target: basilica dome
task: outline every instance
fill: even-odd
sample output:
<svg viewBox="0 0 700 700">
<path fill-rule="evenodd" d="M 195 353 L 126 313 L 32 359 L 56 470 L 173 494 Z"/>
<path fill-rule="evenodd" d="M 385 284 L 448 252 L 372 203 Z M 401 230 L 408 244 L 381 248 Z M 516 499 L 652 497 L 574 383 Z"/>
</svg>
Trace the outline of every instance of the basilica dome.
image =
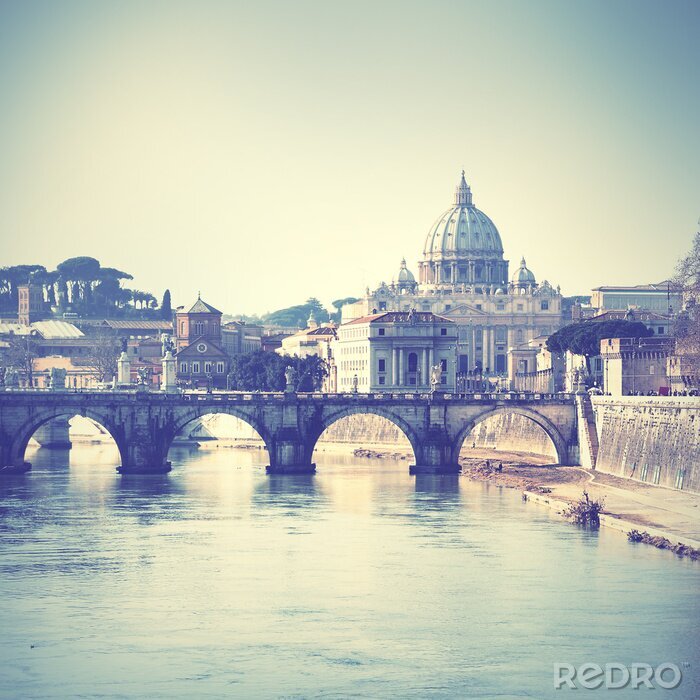
<svg viewBox="0 0 700 700">
<path fill-rule="evenodd" d="M 535 285 L 536 281 L 534 273 L 527 268 L 524 256 L 521 260 L 520 267 L 513 273 L 512 280 L 513 284 Z"/>
<path fill-rule="evenodd" d="M 503 254 L 502 242 L 498 231 L 492 220 L 483 212 L 473 205 L 471 191 L 463 171 L 461 180 L 456 190 L 454 205 L 444 212 L 431 227 L 425 241 L 424 254 L 430 256 L 455 254 L 460 257 L 473 257 L 481 254 L 501 258 Z"/>
<path fill-rule="evenodd" d="M 397 279 L 399 283 L 405 282 L 409 282 L 411 283 L 415 282 L 414 276 L 410 270 L 408 270 L 407 265 L 405 258 L 401 262 L 400 268 Z"/>
<path fill-rule="evenodd" d="M 462 171 L 461 179 L 456 189 L 453 206 L 444 212 L 430 228 L 424 244 L 423 259 L 420 264 L 420 281 L 424 284 L 440 285 L 460 283 L 496 285 L 508 285 L 508 263 L 503 258 L 503 247 L 500 235 L 493 221 L 473 204 L 471 190 Z"/>
</svg>

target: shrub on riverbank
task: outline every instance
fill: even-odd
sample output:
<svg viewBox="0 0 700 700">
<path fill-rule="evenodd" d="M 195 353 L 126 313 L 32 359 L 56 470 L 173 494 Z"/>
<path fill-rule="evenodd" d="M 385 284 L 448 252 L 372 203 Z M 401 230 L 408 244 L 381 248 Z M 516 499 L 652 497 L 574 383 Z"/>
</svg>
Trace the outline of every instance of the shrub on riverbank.
<svg viewBox="0 0 700 700">
<path fill-rule="evenodd" d="M 666 538 L 659 536 L 654 536 L 646 531 L 639 532 L 638 530 L 634 529 L 627 533 L 629 542 L 650 544 L 660 549 L 667 549 L 675 553 L 680 556 L 686 556 L 694 560 L 700 559 L 700 550 L 689 546 L 679 542 L 674 545 Z"/>
<path fill-rule="evenodd" d="M 602 512 L 604 504 L 604 498 L 598 501 L 590 499 L 588 493 L 584 491 L 582 497 L 577 501 L 571 504 L 563 511 L 563 515 L 579 525 L 595 529 L 600 527 L 600 513 Z"/>
</svg>

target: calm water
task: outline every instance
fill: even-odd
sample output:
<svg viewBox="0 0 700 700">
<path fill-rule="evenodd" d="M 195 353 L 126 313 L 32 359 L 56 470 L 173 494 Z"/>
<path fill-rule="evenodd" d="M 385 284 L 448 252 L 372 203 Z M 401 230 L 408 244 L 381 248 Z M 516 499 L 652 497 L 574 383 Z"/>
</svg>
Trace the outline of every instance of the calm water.
<svg viewBox="0 0 700 700">
<path fill-rule="evenodd" d="M 417 479 L 408 475 L 408 462 L 367 461 L 321 455 L 316 477 L 266 477 L 259 451 L 173 449 L 173 471 L 168 476 L 125 480 L 114 473 L 116 457 L 110 448 L 81 446 L 70 453 L 39 450 L 28 456 L 36 466 L 29 476 L 0 483 L 0 694 L 6 698 L 71 697 L 179 698 L 270 697 L 525 698 L 601 697 L 598 691 L 553 691 L 553 662 L 683 662 L 684 681 L 676 691 L 610 691 L 613 698 L 664 696 L 680 699 L 700 697 L 698 678 L 700 565 L 627 541 L 620 534 L 581 532 L 541 506 L 521 502 L 520 493 L 449 477 Z"/>
</svg>

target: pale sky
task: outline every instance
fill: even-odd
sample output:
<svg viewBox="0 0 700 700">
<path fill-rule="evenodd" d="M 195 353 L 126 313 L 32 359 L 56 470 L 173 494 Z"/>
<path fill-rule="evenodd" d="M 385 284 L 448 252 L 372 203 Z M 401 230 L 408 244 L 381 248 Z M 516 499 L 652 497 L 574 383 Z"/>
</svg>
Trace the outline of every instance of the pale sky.
<svg viewBox="0 0 700 700">
<path fill-rule="evenodd" d="M 445 1 L 157 1 L 0 2 L 0 265 L 36 263 L 52 267 L 69 256 L 88 255 L 134 274 L 133 286 L 160 295 L 169 286 L 175 305 L 192 303 L 198 294 L 225 312 L 263 313 L 317 296 L 324 302 L 355 294 L 396 274 L 403 255 L 414 274 L 430 224 L 450 205 L 462 167 L 473 190 L 475 204 L 495 220 L 513 272 L 523 254 L 539 280 L 547 278 L 566 294 L 586 293 L 599 284 L 637 284 L 665 279 L 690 246 L 700 214 L 700 3 L 693 1 Z"/>
</svg>

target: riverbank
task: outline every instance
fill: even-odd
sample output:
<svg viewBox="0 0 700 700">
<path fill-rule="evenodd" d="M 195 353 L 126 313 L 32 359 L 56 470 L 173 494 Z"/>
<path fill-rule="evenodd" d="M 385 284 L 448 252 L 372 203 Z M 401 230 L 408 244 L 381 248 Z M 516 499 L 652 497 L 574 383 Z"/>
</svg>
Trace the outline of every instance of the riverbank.
<svg viewBox="0 0 700 700">
<path fill-rule="evenodd" d="M 649 533 L 650 538 L 664 538 L 674 545 L 679 542 L 695 549 L 700 549 L 700 495 L 646 484 L 605 474 L 580 467 L 556 466 L 551 464 L 549 459 L 536 455 L 480 449 L 469 449 L 467 457 L 460 457 L 462 475 L 473 480 L 491 483 L 501 487 L 521 490 L 528 501 L 544 505 L 561 513 L 587 490 L 592 499 L 605 501 L 600 524 L 626 534 L 633 530 Z M 376 448 L 370 450 L 362 449 L 358 456 L 387 458 L 395 452 Z"/>
</svg>

